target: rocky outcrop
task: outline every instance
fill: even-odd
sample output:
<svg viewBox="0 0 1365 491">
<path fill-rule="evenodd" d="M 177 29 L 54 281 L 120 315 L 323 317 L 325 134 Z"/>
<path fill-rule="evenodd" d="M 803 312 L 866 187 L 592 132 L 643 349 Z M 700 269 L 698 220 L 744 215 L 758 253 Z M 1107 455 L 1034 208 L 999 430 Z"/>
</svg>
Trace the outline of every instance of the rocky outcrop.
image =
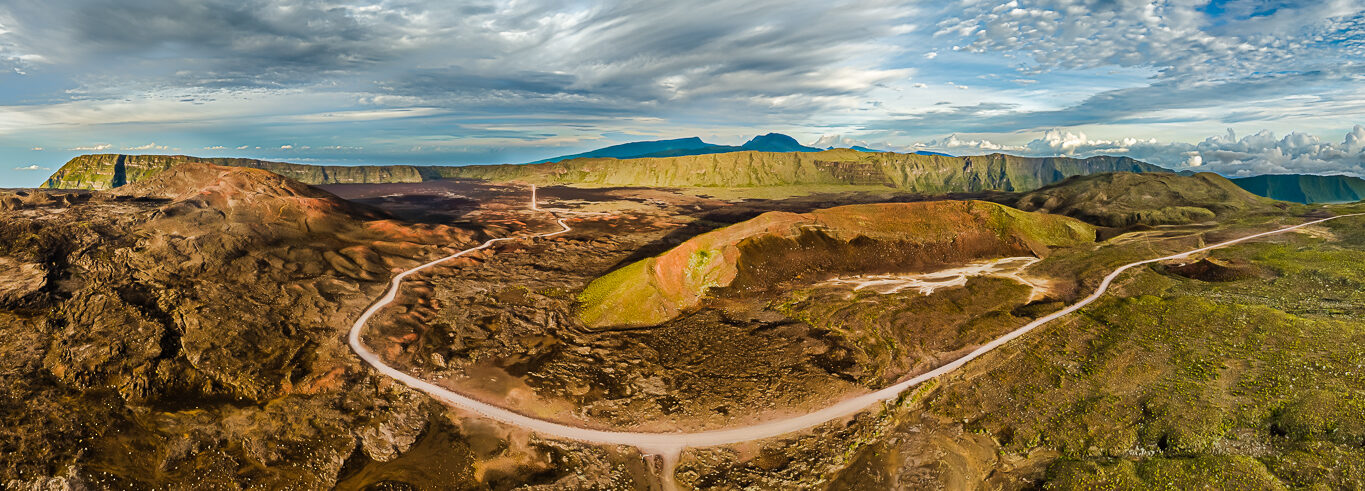
<svg viewBox="0 0 1365 491">
<path fill-rule="evenodd" d="M 75 157 L 60 168 L 44 183 L 43 187 L 57 189 L 83 189 L 104 190 L 143 180 L 178 165 L 189 163 L 205 163 L 223 166 L 242 167 L 266 170 L 309 185 L 325 184 L 419 182 L 423 180 L 423 168 L 403 165 L 379 166 L 322 166 L 233 158 L 207 158 L 178 155 L 137 155 L 100 154 Z"/>
<path fill-rule="evenodd" d="M 1079 221 L 1055 215 L 1024 212 L 993 203 L 974 201 L 938 201 L 844 206 L 804 213 L 770 212 L 744 222 L 697 236 L 658 256 L 633 263 L 593 281 L 580 295 L 579 319 L 587 326 L 596 328 L 653 326 L 693 309 L 717 289 L 761 289 L 770 284 L 792 278 L 834 272 L 877 272 L 925 270 L 947 264 L 981 258 L 1027 255 L 1045 256 L 1051 247 L 1074 245 L 1095 240 L 1095 229 Z"/>
</svg>

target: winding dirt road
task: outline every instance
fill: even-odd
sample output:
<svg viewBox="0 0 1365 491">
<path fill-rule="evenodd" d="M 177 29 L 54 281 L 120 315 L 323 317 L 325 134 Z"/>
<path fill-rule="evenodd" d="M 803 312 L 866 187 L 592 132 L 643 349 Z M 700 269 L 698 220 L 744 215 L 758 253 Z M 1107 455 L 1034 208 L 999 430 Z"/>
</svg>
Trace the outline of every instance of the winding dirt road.
<svg viewBox="0 0 1365 491">
<path fill-rule="evenodd" d="M 535 418 L 449 390 L 396 369 L 386 364 L 361 341 L 361 334 L 368 321 L 379 311 L 395 300 L 403 280 L 413 274 L 446 261 L 488 248 L 501 241 L 553 237 L 573 230 L 561 217 L 556 219 L 562 230 L 537 235 L 491 239 L 480 245 L 402 272 L 394 277 L 387 292 L 358 318 L 349 331 L 349 344 L 359 357 L 383 374 L 449 405 L 507 424 L 548 436 L 597 444 L 634 446 L 645 454 L 659 455 L 662 460 L 662 480 L 665 488 L 673 488 L 672 469 L 684 448 L 710 447 L 766 439 L 804 430 L 830 421 L 854 415 L 876 404 L 897 398 L 905 391 L 926 381 L 953 371 L 967 363 L 1045 324 L 1083 308 L 1101 297 L 1119 275 L 1132 268 L 1152 263 L 1176 259 L 1341 218 L 1365 215 L 1361 213 L 1330 217 L 1227 241 L 1172 255 L 1130 263 L 1119 267 L 1104 278 L 1095 292 L 1070 306 L 1038 319 L 993 340 L 965 355 L 933 370 L 877 391 L 852 398 L 808 414 L 744 426 L 692 433 L 648 433 L 599 430 L 567 425 Z M 531 210 L 539 210 L 533 200 Z"/>
</svg>

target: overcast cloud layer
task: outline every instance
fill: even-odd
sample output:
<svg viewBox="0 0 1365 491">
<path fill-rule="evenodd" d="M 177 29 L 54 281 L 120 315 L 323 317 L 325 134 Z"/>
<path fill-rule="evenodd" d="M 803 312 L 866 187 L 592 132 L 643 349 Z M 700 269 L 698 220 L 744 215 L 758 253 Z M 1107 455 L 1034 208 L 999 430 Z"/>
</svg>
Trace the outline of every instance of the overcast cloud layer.
<svg viewBox="0 0 1365 491">
<path fill-rule="evenodd" d="M 1070 0 L 919 2 L 561 2 L 553 1 L 479 2 L 308 0 L 5 0 L 0 12 L 0 186 L 33 186 L 72 155 L 94 152 L 184 153 L 332 163 L 443 163 L 517 162 L 634 140 L 696 136 L 718 143 L 737 143 L 757 133 L 779 130 L 806 142 L 870 142 L 887 149 L 931 148 L 961 154 L 997 151 L 1033 155 L 1124 154 L 1171 167 L 1207 169 L 1232 175 L 1278 172 L 1365 174 L 1365 18 L 1365 0 L 1294 2 L 1251 0 Z"/>
</svg>

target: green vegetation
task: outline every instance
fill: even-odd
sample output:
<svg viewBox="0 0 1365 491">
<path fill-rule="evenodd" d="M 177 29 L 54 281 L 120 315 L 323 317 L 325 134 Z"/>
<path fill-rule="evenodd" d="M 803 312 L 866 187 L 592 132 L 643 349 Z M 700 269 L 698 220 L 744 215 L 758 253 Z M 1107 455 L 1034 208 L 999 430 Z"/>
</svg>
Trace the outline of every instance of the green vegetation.
<svg viewBox="0 0 1365 491">
<path fill-rule="evenodd" d="M 949 288 L 927 296 L 912 290 L 883 295 L 869 290 L 851 291 L 847 288 L 810 288 L 793 291 L 772 305 L 774 310 L 840 337 L 857 349 L 863 383 L 873 387 L 885 386 L 901 375 L 916 369 L 924 369 L 935 356 L 985 342 L 1010 330 L 1027 321 L 1014 315 L 1013 310 L 1027 303 L 1030 288 L 1010 279 L 984 277 L 971 279 L 963 288 Z"/>
<path fill-rule="evenodd" d="M 982 359 L 968 383 L 947 384 L 927 402 L 928 410 L 992 436 L 1007 454 L 1024 454 L 1041 446 L 1061 453 L 1046 473 L 1047 487 L 1058 489 L 1269 489 L 1292 488 L 1353 489 L 1365 484 L 1365 287 L 1365 219 L 1352 218 L 1329 222 L 1322 233 L 1287 234 L 1278 239 L 1219 250 L 1213 254 L 1221 262 L 1244 263 L 1267 272 L 1267 277 L 1207 282 L 1175 275 L 1156 265 L 1131 272 L 1109 295 L 1074 316 Z M 1069 262 L 1079 256 L 1057 255 L 1048 263 Z"/>
<path fill-rule="evenodd" d="M 578 295 L 578 300 L 583 306 L 579 312 L 579 318 L 587 325 L 597 325 L 617 316 L 645 317 L 651 314 L 644 312 L 622 312 L 614 309 L 625 307 L 640 307 L 664 303 L 655 298 L 661 294 L 647 282 L 653 265 L 653 258 L 633 263 L 605 275 L 592 282 Z"/>
<path fill-rule="evenodd" d="M 1107 462 L 1065 461 L 1052 467 L 1045 489 L 1071 490 L 1080 489 L 1098 490 L 1175 489 L 1273 490 L 1286 489 L 1263 465 L 1254 459 L 1243 456 L 1200 456 L 1188 458 L 1153 458 L 1140 461 L 1118 460 Z"/>
<path fill-rule="evenodd" d="M 1250 212 L 1274 210 L 1272 201 L 1254 195 L 1238 187 L 1223 177 L 1208 172 L 1187 176 L 1168 173 L 1110 173 L 1074 177 L 1023 196 L 1016 205 L 1021 209 L 1046 211 L 1070 216 L 1103 226 L 1124 227 L 1135 225 L 1167 225 L 1210 221 L 1219 216 Z"/>
</svg>

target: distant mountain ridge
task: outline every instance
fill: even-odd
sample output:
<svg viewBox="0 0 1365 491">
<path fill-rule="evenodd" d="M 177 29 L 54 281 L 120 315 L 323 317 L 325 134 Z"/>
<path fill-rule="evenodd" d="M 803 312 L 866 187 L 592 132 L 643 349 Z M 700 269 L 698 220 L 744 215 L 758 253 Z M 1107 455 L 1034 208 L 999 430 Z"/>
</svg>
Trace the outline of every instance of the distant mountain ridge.
<svg viewBox="0 0 1365 491">
<path fill-rule="evenodd" d="M 1234 184 L 1255 194 L 1283 201 L 1302 203 L 1335 203 L 1354 202 L 1365 199 L 1365 179 L 1343 175 L 1328 176 L 1293 174 L 1272 174 L 1243 178 L 1231 179 Z"/>
<path fill-rule="evenodd" d="M 701 151 L 714 148 L 719 146 L 704 142 L 698 137 L 635 142 L 610 146 L 582 153 L 549 158 L 531 162 L 530 164 L 548 163 L 577 158 L 631 158 L 668 152 L 683 151 Z"/>
<path fill-rule="evenodd" d="M 325 184 L 417 182 L 453 178 L 478 179 L 503 182 L 518 181 L 544 184 L 574 184 L 615 186 L 694 187 L 845 186 L 872 186 L 909 192 L 929 193 L 1032 190 L 1072 176 L 1108 172 L 1153 172 L 1167 169 L 1125 157 L 1097 157 L 1078 159 L 1061 157 L 1031 158 L 998 154 L 968 157 L 862 152 L 848 149 L 820 151 L 767 152 L 750 150 L 724 153 L 628 159 L 604 158 L 579 158 L 551 163 L 456 166 L 323 166 L 241 159 L 154 155 L 90 155 L 74 158 L 51 176 L 44 187 L 61 188 L 109 189 L 144 179 L 177 165 L 194 162 L 263 169 L 312 185 Z M 790 149 L 792 142 L 779 138 L 760 139 L 755 145 Z"/>
<path fill-rule="evenodd" d="M 529 165 L 486 165 L 438 168 L 443 177 L 528 182 L 543 184 L 583 184 L 607 186 L 692 187 L 844 186 L 877 186 L 909 192 L 932 193 L 987 191 L 1028 191 L 1062 180 L 1069 176 L 1107 172 L 1170 172 L 1164 168 L 1125 157 L 1093 157 L 1086 159 L 1059 157 L 1033 158 L 997 154 L 968 157 L 952 157 L 889 153 L 868 153 L 847 149 L 816 152 L 762 152 L 752 151 L 624 160 L 588 158 Z"/>
<path fill-rule="evenodd" d="M 634 142 L 610 146 L 586 152 L 549 158 L 528 163 L 531 164 L 551 163 L 580 158 L 614 158 L 621 159 L 666 157 L 726 153 L 744 151 L 785 152 L 818 152 L 823 150 L 814 147 L 804 146 L 790 136 L 778 133 L 770 133 L 757 136 L 740 146 L 720 145 L 707 143 L 696 137 L 662 140 Z"/>
</svg>

